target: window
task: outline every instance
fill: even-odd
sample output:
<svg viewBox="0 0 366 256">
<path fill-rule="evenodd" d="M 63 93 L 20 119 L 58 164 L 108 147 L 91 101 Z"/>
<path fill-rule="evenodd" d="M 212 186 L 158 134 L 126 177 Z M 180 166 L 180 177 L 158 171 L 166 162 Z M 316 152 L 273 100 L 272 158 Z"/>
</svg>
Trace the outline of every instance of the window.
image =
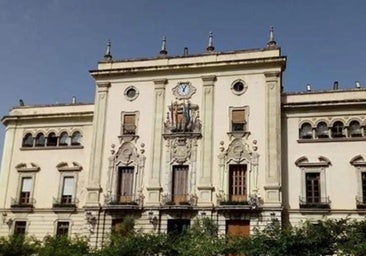
<svg viewBox="0 0 366 256">
<path fill-rule="evenodd" d="M 57 222 L 57 224 L 56 235 L 61 236 L 59 235 L 66 236 L 67 236 L 69 232 L 69 222 L 65 221 L 61 221 Z"/>
<path fill-rule="evenodd" d="M 29 133 L 25 135 L 23 139 L 22 146 L 23 147 L 33 147 L 33 138 L 32 134 Z"/>
<path fill-rule="evenodd" d="M 246 121 L 245 116 L 245 110 L 243 109 L 232 109 L 231 114 L 231 131 L 234 132 L 244 132 L 245 130 Z"/>
<path fill-rule="evenodd" d="M 47 146 L 57 146 L 57 137 L 55 133 L 53 132 L 52 132 L 48 135 L 47 140 Z"/>
<path fill-rule="evenodd" d="M 82 136 L 80 132 L 77 131 L 73 133 L 71 137 L 71 145 L 76 146 L 81 145 L 81 140 Z"/>
<path fill-rule="evenodd" d="M 44 147 L 45 145 L 45 137 L 43 133 L 38 133 L 36 137 L 35 146 L 38 147 Z"/>
<path fill-rule="evenodd" d="M 188 219 L 168 219 L 167 228 L 167 232 L 169 236 L 174 236 L 183 234 L 186 230 L 187 231 L 190 226 L 190 220 Z"/>
<path fill-rule="evenodd" d="M 19 204 L 22 205 L 26 205 L 31 204 L 31 194 L 33 183 L 32 177 L 23 177 L 21 181 L 21 188 L 19 200 Z"/>
<path fill-rule="evenodd" d="M 188 186 L 187 188 L 188 182 L 188 165 L 176 165 L 174 166 L 173 167 L 173 177 L 172 192 L 173 198 L 172 196 L 172 201 L 176 204 L 187 202 Z"/>
<path fill-rule="evenodd" d="M 328 127 L 326 123 L 325 122 L 321 122 L 317 125 L 316 130 L 317 139 L 318 138 L 329 138 Z"/>
<path fill-rule="evenodd" d="M 247 166 L 245 165 L 230 165 L 229 168 L 229 201 L 231 201 L 242 202 L 247 200 L 247 176 L 246 178 L 247 172 L 246 174 Z"/>
<path fill-rule="evenodd" d="M 59 146 L 68 146 L 69 142 L 69 137 L 67 133 L 68 132 L 62 132 L 59 139 Z"/>
<path fill-rule="evenodd" d="M 334 138 L 344 137 L 343 131 L 344 127 L 343 123 L 340 121 L 336 121 L 333 125 L 331 129 L 333 139 Z"/>
<path fill-rule="evenodd" d="M 231 89 L 232 93 L 239 96 L 240 95 L 244 94 L 246 91 L 248 87 L 247 85 L 244 81 L 240 80 L 238 80 L 234 81 L 231 85 Z"/>
<path fill-rule="evenodd" d="M 118 182 L 118 187 L 117 189 L 118 193 L 117 198 L 119 198 L 119 202 L 131 202 L 132 200 L 133 192 L 134 172 L 134 167 L 119 167 Z"/>
<path fill-rule="evenodd" d="M 124 114 L 123 119 L 123 135 L 135 135 L 136 133 L 136 115 L 134 114 Z"/>
<path fill-rule="evenodd" d="M 312 131 L 312 127 L 311 124 L 307 123 L 306 123 L 302 124 L 302 125 L 300 129 L 299 134 L 300 139 L 312 139 L 313 137 Z"/>
<path fill-rule="evenodd" d="M 25 235 L 26 231 L 26 221 L 15 221 L 14 230 L 14 235 Z"/>
<path fill-rule="evenodd" d="M 366 172 L 362 172 L 361 175 L 362 191 L 362 198 L 361 202 L 364 204 L 366 204 Z"/>
<path fill-rule="evenodd" d="M 132 86 L 130 86 L 125 89 L 124 94 L 127 100 L 132 101 L 136 99 L 138 97 L 139 93 L 136 87 Z"/>
<path fill-rule="evenodd" d="M 320 173 L 306 173 L 306 203 L 310 204 L 311 203 L 320 203 L 321 201 L 320 181 Z"/>
<path fill-rule="evenodd" d="M 360 137 L 362 136 L 362 132 L 360 124 L 358 121 L 351 121 L 349 125 L 349 136 L 352 137 Z"/>
<path fill-rule="evenodd" d="M 63 183 L 61 199 L 61 204 L 73 204 L 74 202 L 74 190 L 75 186 L 74 177 L 71 177 L 67 176 L 63 178 Z"/>
</svg>

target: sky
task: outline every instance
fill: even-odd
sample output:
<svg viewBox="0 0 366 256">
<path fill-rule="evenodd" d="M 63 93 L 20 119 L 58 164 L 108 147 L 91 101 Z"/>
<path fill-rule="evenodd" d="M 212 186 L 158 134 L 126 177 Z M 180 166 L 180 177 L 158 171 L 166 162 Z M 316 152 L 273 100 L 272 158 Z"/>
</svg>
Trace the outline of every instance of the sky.
<svg viewBox="0 0 366 256">
<path fill-rule="evenodd" d="M 360 0 L 183 0 L 0 0 L 0 116 L 6 115 L 11 108 L 19 104 L 19 99 L 23 99 L 25 105 L 69 103 L 74 95 L 79 102 L 93 102 L 95 84 L 88 71 L 96 68 L 97 62 L 103 58 L 108 40 L 112 41 L 112 54 L 114 59 L 144 58 L 157 56 L 160 50 L 162 37 L 166 35 L 168 54 L 172 56 L 182 55 L 184 47 L 188 47 L 191 54 L 203 53 L 207 47 L 209 31 L 213 31 L 215 51 L 222 51 L 259 48 L 265 47 L 268 40 L 269 28 L 274 25 L 277 44 L 281 47 L 283 56 L 287 56 L 287 67 L 283 77 L 284 90 L 288 92 L 304 91 L 307 83 L 315 90 L 331 89 L 333 82 L 338 80 L 340 88 L 353 88 L 356 80 L 366 87 L 366 53 L 365 49 L 366 35 L 366 1 Z M 5 129 L 4 125 L 0 129 L 0 154 L 2 151 Z"/>
</svg>

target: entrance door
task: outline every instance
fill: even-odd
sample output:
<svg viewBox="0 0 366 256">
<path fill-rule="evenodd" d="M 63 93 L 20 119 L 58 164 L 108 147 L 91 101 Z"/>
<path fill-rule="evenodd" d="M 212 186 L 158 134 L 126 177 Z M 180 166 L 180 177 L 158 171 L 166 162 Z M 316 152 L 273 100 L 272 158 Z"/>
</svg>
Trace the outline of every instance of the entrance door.
<svg viewBox="0 0 366 256">
<path fill-rule="evenodd" d="M 188 219 L 169 219 L 168 222 L 167 233 L 170 235 L 179 235 L 189 228 L 190 224 L 190 220 Z"/>
<path fill-rule="evenodd" d="M 246 201 L 247 199 L 247 166 L 245 165 L 229 165 L 229 193 L 230 201 L 241 202 Z"/>
<path fill-rule="evenodd" d="M 226 223 L 226 232 L 228 236 L 244 236 L 248 237 L 250 234 L 250 221 L 248 220 L 227 220 Z"/>
</svg>

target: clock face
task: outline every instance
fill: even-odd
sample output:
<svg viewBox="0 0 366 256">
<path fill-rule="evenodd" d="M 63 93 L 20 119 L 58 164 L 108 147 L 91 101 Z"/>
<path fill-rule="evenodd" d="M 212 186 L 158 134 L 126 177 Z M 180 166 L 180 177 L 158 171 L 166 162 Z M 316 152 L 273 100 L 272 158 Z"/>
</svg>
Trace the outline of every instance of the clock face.
<svg viewBox="0 0 366 256">
<path fill-rule="evenodd" d="M 179 85 L 177 89 L 178 94 L 182 96 L 185 96 L 189 94 L 191 89 L 189 84 L 187 83 L 183 83 L 179 84 Z"/>
</svg>

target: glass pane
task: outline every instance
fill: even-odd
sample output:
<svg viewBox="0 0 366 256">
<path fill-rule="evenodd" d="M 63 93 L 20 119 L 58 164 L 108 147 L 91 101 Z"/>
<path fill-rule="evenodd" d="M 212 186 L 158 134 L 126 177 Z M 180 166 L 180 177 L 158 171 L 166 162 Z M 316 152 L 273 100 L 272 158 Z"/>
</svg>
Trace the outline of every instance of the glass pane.
<svg viewBox="0 0 366 256">
<path fill-rule="evenodd" d="M 22 190 L 20 191 L 25 192 L 31 192 L 32 188 L 32 178 L 30 177 L 25 177 L 27 178 L 23 178 L 22 181 Z"/>
<path fill-rule="evenodd" d="M 74 177 L 64 177 L 63 191 L 63 195 L 71 195 L 71 196 L 73 195 L 74 187 Z"/>
</svg>

